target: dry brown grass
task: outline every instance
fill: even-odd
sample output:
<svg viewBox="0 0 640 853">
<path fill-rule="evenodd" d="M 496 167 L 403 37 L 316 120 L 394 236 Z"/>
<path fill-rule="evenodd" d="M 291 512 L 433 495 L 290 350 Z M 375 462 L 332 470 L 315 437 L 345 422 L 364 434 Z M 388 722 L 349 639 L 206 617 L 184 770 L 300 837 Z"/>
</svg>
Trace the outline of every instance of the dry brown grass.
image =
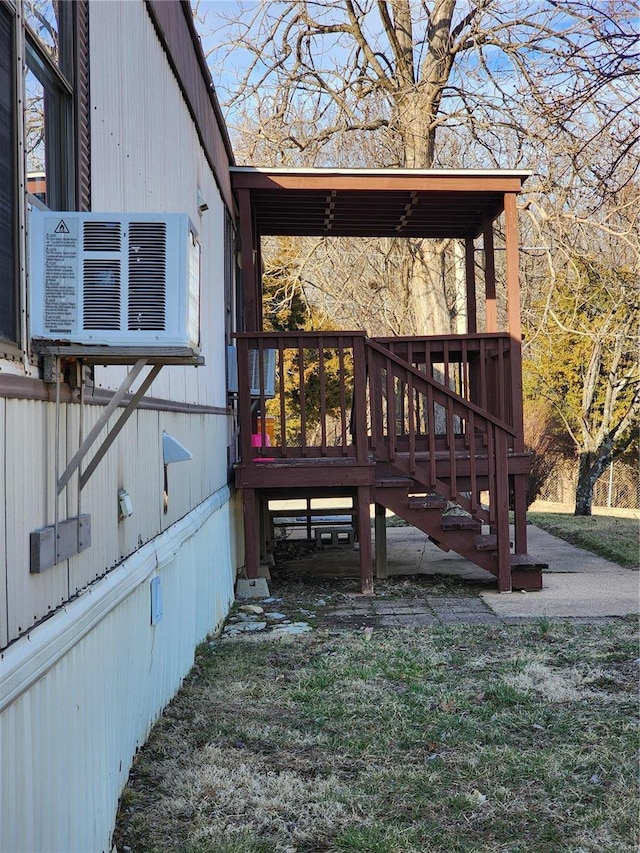
<svg viewBox="0 0 640 853">
<path fill-rule="evenodd" d="M 319 631 L 289 639 L 213 640 L 200 648 L 193 671 L 152 732 L 135 765 L 121 803 L 116 836 L 118 852 L 128 847 L 135 853 L 418 853 L 433 851 L 464 853 L 631 853 L 638 849 L 637 747 L 637 624 L 628 620 L 592 626 L 545 622 L 503 629 L 484 626 L 365 632 Z"/>
</svg>

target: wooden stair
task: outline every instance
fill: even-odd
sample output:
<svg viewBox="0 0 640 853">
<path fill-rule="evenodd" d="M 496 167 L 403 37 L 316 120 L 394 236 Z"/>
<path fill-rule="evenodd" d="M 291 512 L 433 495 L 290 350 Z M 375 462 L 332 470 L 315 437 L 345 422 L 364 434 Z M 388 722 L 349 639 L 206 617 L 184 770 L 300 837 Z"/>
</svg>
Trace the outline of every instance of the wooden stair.
<svg viewBox="0 0 640 853">
<path fill-rule="evenodd" d="M 452 550 L 498 578 L 498 535 L 491 527 L 489 533 L 483 532 L 483 526 L 487 527 L 483 520 L 473 516 L 436 491 L 425 491 L 418 481 L 402 472 L 394 473 L 390 464 L 386 462 L 377 464 L 375 488 L 375 501 L 425 533 L 440 548 L 445 551 Z M 529 555 L 511 554 L 511 589 L 532 591 L 542 589 L 542 569 L 547 566 Z"/>
</svg>

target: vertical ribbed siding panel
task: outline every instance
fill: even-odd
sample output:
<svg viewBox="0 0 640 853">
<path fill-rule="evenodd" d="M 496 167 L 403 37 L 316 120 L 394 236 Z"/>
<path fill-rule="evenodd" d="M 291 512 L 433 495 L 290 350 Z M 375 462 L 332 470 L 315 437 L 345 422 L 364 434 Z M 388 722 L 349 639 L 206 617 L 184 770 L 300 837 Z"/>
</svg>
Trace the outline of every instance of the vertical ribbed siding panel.
<svg viewBox="0 0 640 853">
<path fill-rule="evenodd" d="M 74 17 L 75 43 L 74 71 L 75 107 L 76 171 L 76 204 L 78 210 L 87 211 L 91 209 L 91 159 L 90 114 L 89 55 L 89 0 L 77 0 L 73 5 Z"/>
<path fill-rule="evenodd" d="M 0 850 L 39 853 L 96 853 L 108 851 L 118 799 L 136 749 L 143 743 L 154 720 L 174 694 L 193 663 L 194 646 L 221 623 L 233 598 L 233 576 L 225 547 L 213 549 L 210 544 L 230 541 L 230 506 L 228 502 L 208 516 L 200 528 L 171 555 L 170 531 L 163 547 L 168 556 L 157 570 L 162 583 L 164 616 L 159 624 L 151 627 L 149 579 L 155 572 L 155 550 L 151 544 L 122 567 L 122 576 L 138 571 L 140 581 L 120 604 L 95 620 L 94 627 L 48 669 L 47 673 L 0 713 L 0 746 L 2 777 L 0 787 Z M 83 596 L 31 634 L 31 646 L 50 648 L 55 645 L 56 620 L 77 621 L 76 612 L 87 606 L 92 596 Z M 12 654 L 21 652 L 18 644 L 5 652 L 5 663 L 10 666 Z M 38 646 L 38 631 L 46 631 L 49 639 Z M 100 594 L 100 584 L 93 588 L 93 596 Z"/>
<path fill-rule="evenodd" d="M 201 321 L 203 353 L 206 365 L 198 369 L 173 367 L 163 370 L 153 386 L 154 396 L 188 402 L 223 406 L 227 403 L 224 382 L 224 208 L 217 185 L 199 143 L 188 109 L 143 5 L 137 3 L 102 2 L 91 5 L 91 40 L 92 164 L 91 189 L 93 210 L 182 211 L 188 213 L 200 235 L 202 246 L 202 274 Z M 112 369 L 96 368 L 100 381 L 113 388 L 116 372 Z M 198 186 L 210 209 L 200 217 L 197 207 Z"/>
<path fill-rule="evenodd" d="M 147 542 L 161 530 L 163 479 L 162 440 L 159 423 L 161 412 L 139 410 L 131 420 L 131 430 L 126 440 L 122 442 L 119 457 L 119 468 L 122 473 L 122 480 L 118 482 L 129 492 L 133 505 L 133 515 L 118 524 L 119 534 L 127 549 L 121 553 L 130 553 L 141 542 Z"/>
<path fill-rule="evenodd" d="M 188 513 L 225 482 L 228 421 L 226 416 L 138 410 L 131 418 L 82 491 L 80 509 L 91 516 L 91 548 L 37 576 L 29 573 L 29 533 L 55 521 L 55 403 L 3 399 L 1 403 L 7 421 L 0 446 L 4 449 L 0 463 L 4 500 L 0 531 L 6 521 L 6 548 L 0 556 L 0 634 L 3 646 L 118 564 L 122 559 Z M 179 439 L 194 455 L 193 460 L 169 465 L 170 502 L 167 516 L 162 513 L 163 470 L 162 429 Z M 80 405 L 60 405 L 60 474 L 78 447 Z M 77 478 L 74 474 L 59 501 L 59 520 L 75 516 L 77 512 Z M 118 522 L 117 488 L 127 488 L 135 509 L 131 518 Z M 85 406 L 83 431 L 85 436 L 103 412 L 99 406 Z M 85 467 L 106 433 L 105 429 L 84 463 Z"/>
<path fill-rule="evenodd" d="M 197 447 L 193 460 L 169 464 L 167 474 L 168 478 L 169 492 L 168 512 L 163 515 L 162 524 L 164 530 L 176 521 L 188 513 L 191 507 L 195 505 L 191 500 L 191 479 L 198 476 L 195 459 L 199 455 Z M 194 453 L 194 449 L 191 439 L 190 418 L 195 416 L 163 411 L 160 415 L 160 431 L 164 430 L 178 440 L 190 451 Z"/>
<path fill-rule="evenodd" d="M 60 564 L 41 574 L 30 574 L 30 532 L 54 522 L 53 484 L 55 465 L 55 405 L 34 401 L 6 399 L 5 404 L 5 439 L 7 594 L 9 604 L 8 631 L 9 639 L 13 639 L 68 599 L 67 565 Z M 65 409 L 61 406 L 61 434 L 64 435 Z"/>
<path fill-rule="evenodd" d="M 77 405 L 64 406 L 65 418 L 65 432 L 61 435 L 60 446 L 60 474 L 64 472 L 69 461 L 75 454 L 79 446 L 79 435 L 81 411 L 81 407 Z M 78 484 L 77 477 L 73 476 L 64 490 L 60 504 L 63 517 L 68 518 L 76 517 L 78 508 Z"/>
<path fill-rule="evenodd" d="M 117 500 L 116 473 L 112 448 L 102 461 L 82 491 L 81 500 L 82 513 L 91 514 L 91 545 L 89 549 L 69 560 L 70 591 L 75 594 L 97 579 L 101 577 L 120 561 L 117 549 Z M 85 406 L 83 415 L 84 421 L 83 429 L 85 437 L 103 412 L 100 406 Z M 104 430 L 94 447 L 83 462 L 84 468 L 107 433 Z M 70 436 L 74 434 L 77 448 L 77 423 L 74 423 Z M 74 418 L 80 416 L 78 411 Z"/>
<path fill-rule="evenodd" d="M 5 521 L 6 505 L 8 490 L 7 486 L 5 465 L 6 447 L 5 399 L 0 397 L 0 485 L 2 492 L 0 499 L 0 544 L 0 648 L 4 647 L 8 641 L 7 587 L 7 557 L 5 531 Z"/>
</svg>

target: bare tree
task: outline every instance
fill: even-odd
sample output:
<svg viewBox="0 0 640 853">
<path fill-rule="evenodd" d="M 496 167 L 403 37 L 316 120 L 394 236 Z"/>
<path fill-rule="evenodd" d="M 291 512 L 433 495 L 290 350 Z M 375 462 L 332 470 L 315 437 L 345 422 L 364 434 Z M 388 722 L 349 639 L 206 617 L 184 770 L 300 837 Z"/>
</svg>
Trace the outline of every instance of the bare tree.
<svg viewBox="0 0 640 853">
<path fill-rule="evenodd" d="M 388 161 L 366 164 L 428 168 L 436 164 L 449 165 L 446 151 L 435 144 L 439 127 L 466 128 L 480 146 L 475 156 L 486 162 L 505 154 L 511 159 L 515 151 L 507 144 L 512 133 L 520 140 L 526 137 L 525 119 L 532 103 L 547 117 L 547 122 L 568 131 L 577 118 L 582 142 L 583 110 L 606 109 L 612 119 L 632 103 L 623 85 L 637 70 L 637 34 L 629 24 L 638 10 L 635 2 L 603 3 L 599 0 L 577 0 L 561 4 L 548 0 L 524 4 L 515 0 L 435 0 L 429 3 L 410 0 L 334 0 L 292 0 L 242 9 L 225 23 L 231 39 L 215 53 L 227 62 L 240 49 L 247 56 L 246 66 L 227 102 L 233 107 L 251 102 L 263 138 L 271 140 L 281 162 L 296 163 L 295 152 L 306 152 L 311 159 L 321 163 L 323 149 L 339 136 L 379 133 L 395 142 L 384 146 Z M 352 163 L 355 151 L 351 145 L 346 155 Z M 615 83 L 617 98 L 608 90 Z"/>
<path fill-rule="evenodd" d="M 567 243 L 554 260 L 552 287 L 538 294 L 539 306 L 532 313 L 535 325 L 529 325 L 530 338 L 527 349 L 531 397 L 546 400 L 554 409 L 573 445 L 579 462 L 575 510 L 576 515 L 590 515 L 595 482 L 610 463 L 637 442 L 640 411 L 640 373 L 637 356 L 637 346 L 640 324 L 639 251 L 620 251 L 616 265 L 610 263 L 611 253 L 598 253 L 598 244 L 603 245 L 602 235 L 591 229 L 589 246 L 582 244 L 576 231 L 571 249 Z M 559 265 L 563 253 L 566 259 L 563 266 Z"/>
<path fill-rule="evenodd" d="M 551 365 L 565 350 L 580 351 L 585 367 L 574 370 L 571 381 L 577 404 L 569 415 L 559 378 L 548 377 L 537 390 L 556 404 L 582 463 L 576 511 L 588 511 L 595 476 L 630 440 L 638 413 L 629 359 L 638 309 L 633 297 L 640 271 L 638 236 L 640 133 L 636 105 L 640 99 L 638 3 L 633 0 L 567 0 L 561 4 L 553 0 L 327 0 L 320 2 L 293 1 L 242 8 L 222 24 L 228 41 L 211 55 L 224 61 L 229 121 L 241 131 L 237 136 L 240 161 L 268 165 L 532 167 L 535 173 L 522 200 L 524 297 L 527 357 L 540 376 L 545 358 Z M 321 292 L 333 317 L 338 305 L 362 309 L 370 327 L 394 333 L 444 331 L 453 306 L 442 271 L 453 268 L 442 243 L 433 249 L 418 241 L 403 251 L 394 241 L 378 242 L 374 249 L 351 243 L 338 251 L 328 242 L 307 242 L 302 253 L 306 286 Z M 562 314 L 558 305 L 566 305 L 567 287 L 582 293 L 584 313 Z M 583 287 L 586 269 L 596 269 L 603 287 Z M 227 69 L 241 55 L 244 67 L 232 84 Z M 625 299 L 606 301 L 623 280 Z"/>
<path fill-rule="evenodd" d="M 631 161 L 638 138 L 637 122 L 630 107 L 638 96 L 638 35 L 632 25 L 639 6 L 631 0 L 604 3 L 599 0 L 538 0 L 526 4 L 515 0 L 288 0 L 279 4 L 238 5 L 238 12 L 216 21 L 217 44 L 210 54 L 219 91 L 225 92 L 229 121 L 241 131 L 237 150 L 240 162 L 275 165 L 391 166 L 428 168 L 434 166 L 470 167 L 540 165 L 540 173 L 531 190 L 563 194 L 577 173 L 587 171 L 603 195 L 620 188 L 630 175 L 620 166 Z M 410 307 L 412 331 L 441 332 L 449 327 L 451 307 L 441 275 L 443 244 L 404 243 L 404 293 L 399 302 Z M 210 11 L 205 0 L 197 0 L 196 13 L 202 21 Z M 551 162 L 545 155 L 548 145 L 563 156 Z M 234 81 L 229 74 L 239 56 L 242 67 Z M 602 144 L 602 137 L 616 139 L 611 145 Z"/>
</svg>

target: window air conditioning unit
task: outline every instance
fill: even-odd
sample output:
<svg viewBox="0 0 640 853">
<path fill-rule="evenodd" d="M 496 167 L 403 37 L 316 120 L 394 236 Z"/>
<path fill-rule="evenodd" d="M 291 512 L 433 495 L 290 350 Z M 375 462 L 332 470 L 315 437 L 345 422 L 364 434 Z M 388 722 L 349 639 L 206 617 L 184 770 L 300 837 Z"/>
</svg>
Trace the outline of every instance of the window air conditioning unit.
<svg viewBox="0 0 640 853">
<path fill-rule="evenodd" d="M 276 349 L 264 349 L 262 353 L 263 362 L 262 377 L 262 388 L 260 380 L 260 350 L 251 349 L 249 355 L 250 396 L 258 399 L 261 395 L 265 398 L 274 398 L 275 392 Z M 237 346 L 227 346 L 227 389 L 229 393 L 238 393 Z"/>
<path fill-rule="evenodd" d="M 88 345 L 189 348 L 195 352 L 199 349 L 200 249 L 197 233 L 186 214 L 112 214 L 39 211 L 33 210 L 30 216 L 30 332 L 32 338 Z"/>
</svg>

